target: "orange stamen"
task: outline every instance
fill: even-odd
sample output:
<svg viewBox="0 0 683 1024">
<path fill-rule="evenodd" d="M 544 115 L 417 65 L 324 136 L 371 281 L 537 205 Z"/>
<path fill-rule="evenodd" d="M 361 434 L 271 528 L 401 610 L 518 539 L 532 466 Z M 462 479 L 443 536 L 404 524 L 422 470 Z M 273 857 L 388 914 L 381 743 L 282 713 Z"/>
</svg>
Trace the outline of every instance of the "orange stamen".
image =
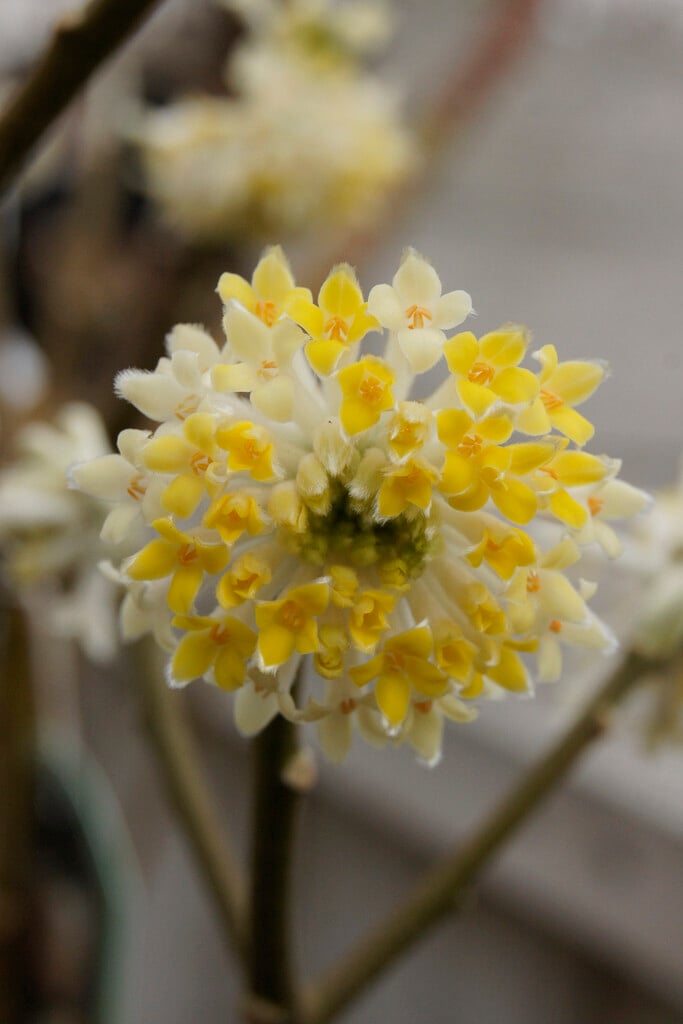
<svg viewBox="0 0 683 1024">
<path fill-rule="evenodd" d="M 335 340 L 340 342 L 345 343 L 347 339 L 349 328 L 344 318 L 340 316 L 332 316 L 325 324 L 323 330 L 331 340 Z"/>
<path fill-rule="evenodd" d="M 485 386 L 492 380 L 495 375 L 495 369 L 487 363 L 479 362 L 475 362 L 471 367 L 467 376 L 470 382 L 480 385 Z"/>
<path fill-rule="evenodd" d="M 135 474 L 131 480 L 127 492 L 128 494 L 133 500 L 138 501 L 146 494 L 146 485 L 144 482 L 144 477 L 140 474 Z"/>
<path fill-rule="evenodd" d="M 339 707 L 340 711 L 344 714 L 350 714 L 357 708 L 357 702 L 353 698 L 349 698 L 341 701 Z"/>
<path fill-rule="evenodd" d="M 557 619 L 553 619 L 549 625 L 549 629 L 553 632 L 557 634 L 561 632 L 563 627 L 561 622 Z"/>
<path fill-rule="evenodd" d="M 528 593 L 534 593 L 539 591 L 541 587 L 540 579 L 536 572 L 532 571 L 527 576 L 526 589 Z"/>
<path fill-rule="evenodd" d="M 591 515 L 594 516 L 598 514 L 602 509 L 604 504 L 604 500 L 593 496 L 588 498 L 587 504 Z"/>
<path fill-rule="evenodd" d="M 196 476 L 200 476 L 206 472 L 211 462 L 210 457 L 201 451 L 196 451 L 192 456 L 190 460 L 190 467 L 192 471 Z"/>
<path fill-rule="evenodd" d="M 412 705 L 416 711 L 426 714 L 430 712 L 434 703 L 430 700 L 425 700 L 423 701 L 416 702 Z"/>
<path fill-rule="evenodd" d="M 553 411 L 561 407 L 565 402 L 555 393 L 546 389 L 540 389 L 540 397 L 545 409 L 549 412 Z"/>
<path fill-rule="evenodd" d="M 185 420 L 197 410 L 199 402 L 198 396 L 194 395 L 189 395 L 180 401 L 176 406 L 174 410 L 174 415 L 181 421 Z"/>
<path fill-rule="evenodd" d="M 187 566 L 196 560 L 198 556 L 198 553 L 194 544 L 192 543 L 186 543 L 179 548 L 178 553 L 178 560 L 182 566 Z"/>
<path fill-rule="evenodd" d="M 426 308 L 415 304 L 405 311 L 405 315 L 408 322 L 408 329 L 422 329 L 425 325 L 425 320 L 431 321 L 433 318 L 431 312 Z"/>
<path fill-rule="evenodd" d="M 369 376 L 364 378 L 359 387 L 359 394 L 362 399 L 370 404 L 377 404 L 382 400 L 387 386 L 375 376 Z"/>
<path fill-rule="evenodd" d="M 470 457 L 478 454 L 481 450 L 483 445 L 483 441 L 481 437 L 474 433 L 465 434 L 457 447 L 457 451 L 465 457 Z"/>
<path fill-rule="evenodd" d="M 225 624 L 217 623 L 211 628 L 209 636 L 216 644 L 224 644 L 228 642 L 230 638 L 230 634 Z"/>
<path fill-rule="evenodd" d="M 258 374 L 263 380 L 270 380 L 277 376 L 278 372 L 278 368 L 277 363 L 273 360 L 265 360 L 261 362 Z"/>
<path fill-rule="evenodd" d="M 281 610 L 280 619 L 284 626 L 293 631 L 303 628 L 306 618 L 304 611 L 296 601 L 290 600 L 285 602 Z"/>
<path fill-rule="evenodd" d="M 255 308 L 255 315 L 265 323 L 267 327 L 272 327 L 276 319 L 276 308 L 274 302 L 267 300 L 262 301 L 257 301 Z"/>
</svg>

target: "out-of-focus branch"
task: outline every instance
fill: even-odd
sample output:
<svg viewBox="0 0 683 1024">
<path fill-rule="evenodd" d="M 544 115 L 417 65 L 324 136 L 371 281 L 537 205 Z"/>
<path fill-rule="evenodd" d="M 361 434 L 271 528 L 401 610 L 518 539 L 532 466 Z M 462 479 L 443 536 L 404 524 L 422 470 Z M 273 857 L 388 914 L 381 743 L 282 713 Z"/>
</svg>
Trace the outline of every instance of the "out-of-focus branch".
<svg viewBox="0 0 683 1024">
<path fill-rule="evenodd" d="M 95 71 L 135 29 L 161 0 L 93 0 L 82 9 L 63 16 L 46 48 L 24 83 L 20 85 L 0 116 L 0 198 L 11 184 L 34 145 L 65 108 Z"/>
<path fill-rule="evenodd" d="M 421 141 L 431 155 L 449 139 L 451 131 L 477 114 L 482 103 L 502 84 L 509 69 L 521 55 L 532 34 L 538 12 L 544 0 L 499 0 L 489 25 L 468 60 L 461 66 L 456 66 L 451 77 L 446 78 L 443 89 L 437 96 L 431 110 L 427 112 L 421 131 Z"/>
<path fill-rule="evenodd" d="M 310 283 L 321 285 L 330 267 L 340 262 L 361 263 L 391 225 L 395 224 L 397 210 L 408 207 L 412 198 L 420 192 L 439 152 L 457 130 L 473 119 L 489 96 L 505 82 L 508 71 L 523 52 L 532 35 L 542 0 L 498 0 L 480 39 L 464 62 L 456 64 L 451 75 L 445 74 L 443 87 L 421 118 L 416 133 L 421 156 L 417 170 L 385 203 L 379 218 L 335 241 L 334 249 L 329 256 L 317 257 L 315 268 L 301 278 Z"/>
<path fill-rule="evenodd" d="M 226 940 L 243 956 L 246 945 L 246 892 L 237 861 L 215 808 L 200 766 L 198 754 L 185 719 L 180 695 L 169 691 L 160 675 L 154 657 L 143 656 L 138 659 L 139 677 L 136 681 L 141 690 L 149 733 L 171 803 L 218 912 Z M 142 655 L 145 645 L 139 645 Z"/>
<path fill-rule="evenodd" d="M 566 775 L 586 748 L 606 730 L 612 711 L 641 680 L 653 663 L 632 652 L 589 701 L 566 732 L 530 770 L 494 810 L 473 837 L 425 875 L 403 902 L 305 994 L 302 1017 L 305 1024 L 325 1024 L 390 966 L 435 923 L 458 909 L 464 896 L 503 846 Z"/>
<path fill-rule="evenodd" d="M 30 926 L 29 913 L 32 876 L 34 749 L 33 708 L 30 678 L 27 630 L 23 615 L 4 592 L 0 592 L 0 662 L 3 668 L 0 683 L 0 1020 L 5 1024 L 18 1024 L 27 1018 L 26 993 L 30 990 L 28 937 Z"/>
</svg>

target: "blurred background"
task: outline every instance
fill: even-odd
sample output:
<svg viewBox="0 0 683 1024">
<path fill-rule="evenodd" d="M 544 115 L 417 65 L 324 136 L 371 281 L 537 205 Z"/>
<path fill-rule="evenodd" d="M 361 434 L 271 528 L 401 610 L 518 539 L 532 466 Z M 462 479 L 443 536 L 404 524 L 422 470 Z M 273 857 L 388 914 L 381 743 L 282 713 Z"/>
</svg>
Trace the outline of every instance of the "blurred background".
<svg viewBox="0 0 683 1024">
<path fill-rule="evenodd" d="M 302 284 L 323 280 L 331 261 L 350 259 L 364 287 L 392 277 L 404 245 L 413 245 L 437 266 L 445 287 L 471 292 L 481 333 L 508 319 L 528 324 L 540 344 L 557 343 L 565 358 L 605 357 L 613 372 L 587 410 L 597 428 L 592 450 L 622 457 L 626 480 L 651 489 L 674 486 L 683 444 L 680 291 L 683 266 L 683 6 L 679 0 L 403 0 L 387 5 L 395 33 L 385 39 L 382 17 L 359 32 L 363 47 L 343 36 L 391 112 L 393 158 L 371 181 L 344 185 L 373 220 L 329 222 L 306 159 L 295 162 L 311 202 L 299 221 L 270 182 L 248 198 L 235 170 L 229 204 L 212 218 L 214 232 L 193 218 L 193 197 L 183 190 L 185 129 L 200 146 L 199 193 L 216 143 L 234 170 L 239 160 L 216 113 L 192 123 L 153 120 L 184 96 L 261 95 L 257 63 L 239 62 L 226 84 L 224 64 L 258 26 L 216 4 L 171 0 L 71 108 L 0 213 L 0 446 L 8 463 L 22 423 L 52 415 L 64 400 L 91 400 L 103 415 L 110 437 L 132 421 L 110 388 L 114 373 L 127 365 L 154 367 L 167 329 L 181 319 L 220 328 L 214 282 L 225 268 L 248 274 L 264 242 L 283 241 Z M 683 750 L 670 745 L 646 752 L 636 704 L 609 739 L 511 845 L 461 916 L 435 933 L 342 1019 L 359 1024 L 382 1020 L 520 1024 L 683 1021 Z M 5 1020 L 75 1024 L 90 1020 L 144 1024 L 233 1021 L 238 983 L 184 841 L 177 832 L 149 752 L 129 656 L 98 666 L 49 629 L 51 592 L 32 603 L 28 618 L 35 711 L 43 766 L 38 782 L 40 882 L 30 995 Z M 312 972 L 324 966 L 405 890 L 420 866 L 475 824 L 611 665 L 601 658 L 530 701 L 488 705 L 474 726 L 451 728 L 439 770 L 419 769 L 407 751 L 379 755 L 358 744 L 342 767 L 323 765 L 302 824 L 297 880 L 299 960 Z M 184 697 L 219 799 L 242 842 L 248 825 L 249 758 L 222 697 L 197 684 Z M 0 96 L 27 72 L 65 4 L 55 0 L 0 0 Z M 642 594 L 628 566 L 607 575 L 595 608 L 625 638 Z M 248 133 L 240 139 L 239 159 L 257 165 L 268 158 Z M 177 158 L 173 182 L 158 175 Z"/>
</svg>

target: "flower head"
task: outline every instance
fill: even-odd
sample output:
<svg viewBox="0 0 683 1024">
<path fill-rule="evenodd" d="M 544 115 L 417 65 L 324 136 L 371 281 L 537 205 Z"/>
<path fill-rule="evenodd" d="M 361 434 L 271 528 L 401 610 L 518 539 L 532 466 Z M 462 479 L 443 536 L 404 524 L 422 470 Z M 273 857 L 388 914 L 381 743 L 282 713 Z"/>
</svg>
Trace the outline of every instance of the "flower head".
<svg viewBox="0 0 683 1024">
<path fill-rule="evenodd" d="M 468 721 L 476 714 L 474 699 L 531 692 L 532 678 L 557 679 L 565 645 L 607 649 L 613 639 L 587 605 L 594 588 L 575 575 L 585 547 L 596 544 L 616 554 L 610 521 L 640 507 L 639 493 L 617 480 L 618 462 L 581 450 L 588 436 L 574 410 L 605 374 L 601 363 L 559 362 L 546 348 L 538 372 L 520 366 L 529 343 L 527 330 L 509 324 L 478 339 L 468 331 L 448 336 L 472 308 L 466 292 L 443 292 L 435 269 L 410 249 L 390 286 L 377 285 L 366 302 L 354 271 L 345 264 L 333 269 L 314 304 L 310 291 L 297 286 L 283 252 L 268 249 L 250 283 L 231 273 L 220 278 L 226 338 L 220 346 L 197 328 L 176 327 L 167 355 L 152 374 L 125 371 L 118 386 L 141 410 L 158 412 L 155 432 L 124 432 L 118 456 L 106 456 L 78 470 L 76 480 L 113 504 L 107 523 L 147 523 L 148 538 L 120 568 L 128 589 L 125 619 L 129 633 L 151 630 L 171 652 L 169 680 L 178 686 L 200 676 L 235 694 L 237 726 L 250 735 L 279 713 L 299 722 L 316 722 L 323 747 L 334 760 L 346 754 L 355 728 L 372 743 L 408 743 L 430 764 L 439 757 L 444 720 Z M 417 401 L 412 390 L 417 376 L 440 361 L 445 379 L 429 399 Z M 359 352 L 364 334 L 388 328 L 382 356 Z M 310 689 L 295 702 L 290 685 L 304 661 L 310 666 Z M 549 387 L 566 408 L 562 416 L 542 398 Z"/>
</svg>

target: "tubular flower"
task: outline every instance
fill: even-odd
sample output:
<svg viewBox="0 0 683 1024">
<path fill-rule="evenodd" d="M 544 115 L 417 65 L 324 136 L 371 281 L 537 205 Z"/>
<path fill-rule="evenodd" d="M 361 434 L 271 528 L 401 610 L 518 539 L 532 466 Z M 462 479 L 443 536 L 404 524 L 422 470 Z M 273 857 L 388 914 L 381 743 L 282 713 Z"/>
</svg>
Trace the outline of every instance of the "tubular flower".
<svg viewBox="0 0 683 1024">
<path fill-rule="evenodd" d="M 232 273 L 220 279 L 226 338 L 218 345 L 198 327 L 176 327 L 169 337 L 167 354 L 152 374 L 125 371 L 118 386 L 143 412 L 157 411 L 157 430 L 123 433 L 118 456 L 107 455 L 76 470 L 73 480 L 113 504 L 107 521 L 129 545 L 118 576 L 128 587 L 122 619 L 125 636 L 153 633 L 170 653 L 169 682 L 178 686 L 200 676 L 235 694 L 237 727 L 251 736 L 279 713 L 296 722 L 316 723 L 322 747 L 333 760 L 344 756 L 356 731 L 374 745 L 408 743 L 428 764 L 438 761 L 445 720 L 467 722 L 476 714 L 475 700 L 531 692 L 532 678 L 557 679 L 564 647 L 609 648 L 612 636 L 588 607 L 594 585 L 569 581 L 588 545 L 617 553 L 611 521 L 638 511 L 645 497 L 617 479 L 619 462 L 576 448 L 585 441 L 574 417 L 565 415 L 555 424 L 540 391 L 550 388 L 569 410 L 595 387 L 598 363 L 559 363 L 546 350 L 540 375 L 520 366 L 529 340 L 524 328 L 505 326 L 478 340 L 470 333 L 445 336 L 471 308 L 461 292 L 441 293 L 441 281 L 425 259 L 409 250 L 393 282 L 371 290 L 368 309 L 353 269 L 344 265 L 331 271 L 314 305 L 309 290 L 297 287 L 283 252 L 267 250 L 250 284 Z M 415 398 L 415 377 L 443 359 L 443 381 L 427 401 Z M 357 341 L 381 324 L 388 328 L 383 355 L 358 354 Z M 306 691 L 291 689 L 304 662 L 310 669 Z M 148 536 L 130 544 L 141 522 Z"/>
</svg>

